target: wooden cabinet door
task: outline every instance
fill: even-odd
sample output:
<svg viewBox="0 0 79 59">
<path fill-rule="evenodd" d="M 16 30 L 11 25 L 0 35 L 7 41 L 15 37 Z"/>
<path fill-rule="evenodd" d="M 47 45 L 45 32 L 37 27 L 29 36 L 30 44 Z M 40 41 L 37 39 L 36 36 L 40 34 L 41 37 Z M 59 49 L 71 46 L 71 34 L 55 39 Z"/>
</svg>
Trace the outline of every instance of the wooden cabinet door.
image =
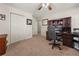
<svg viewBox="0 0 79 59">
<path fill-rule="evenodd" d="M 63 45 L 70 47 L 72 47 L 73 40 L 72 39 L 72 34 L 68 33 L 64 34 L 63 35 Z"/>
<path fill-rule="evenodd" d="M 6 38 L 0 38 L 0 55 L 4 54 L 6 51 Z"/>
<path fill-rule="evenodd" d="M 2 55 L 6 53 L 6 49 L 7 39 L 6 41 L 7 34 L 1 34 L 0 37 L 0 55 Z"/>
<path fill-rule="evenodd" d="M 71 27 L 71 17 L 67 17 L 69 18 L 63 18 L 63 27 Z"/>
</svg>

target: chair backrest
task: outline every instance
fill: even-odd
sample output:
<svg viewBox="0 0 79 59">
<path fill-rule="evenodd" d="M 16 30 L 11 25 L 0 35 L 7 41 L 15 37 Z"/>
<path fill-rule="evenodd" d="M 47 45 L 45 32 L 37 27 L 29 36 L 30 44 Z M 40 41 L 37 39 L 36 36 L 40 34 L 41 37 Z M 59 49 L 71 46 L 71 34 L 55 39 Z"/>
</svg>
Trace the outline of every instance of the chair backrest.
<svg viewBox="0 0 79 59">
<path fill-rule="evenodd" d="M 51 25 L 49 26 L 48 27 L 48 33 L 49 39 L 56 40 L 56 37 L 55 26 Z"/>
</svg>

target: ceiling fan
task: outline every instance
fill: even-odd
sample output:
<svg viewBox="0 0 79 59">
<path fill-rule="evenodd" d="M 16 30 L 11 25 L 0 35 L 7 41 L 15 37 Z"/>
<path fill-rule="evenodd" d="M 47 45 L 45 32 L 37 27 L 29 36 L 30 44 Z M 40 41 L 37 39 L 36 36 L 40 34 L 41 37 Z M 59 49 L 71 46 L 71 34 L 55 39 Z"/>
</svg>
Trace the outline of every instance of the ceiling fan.
<svg viewBox="0 0 79 59">
<path fill-rule="evenodd" d="M 38 10 L 41 10 L 43 8 L 49 8 L 47 9 L 51 11 L 52 9 L 52 4 L 50 3 L 42 3 L 38 6 Z"/>
</svg>

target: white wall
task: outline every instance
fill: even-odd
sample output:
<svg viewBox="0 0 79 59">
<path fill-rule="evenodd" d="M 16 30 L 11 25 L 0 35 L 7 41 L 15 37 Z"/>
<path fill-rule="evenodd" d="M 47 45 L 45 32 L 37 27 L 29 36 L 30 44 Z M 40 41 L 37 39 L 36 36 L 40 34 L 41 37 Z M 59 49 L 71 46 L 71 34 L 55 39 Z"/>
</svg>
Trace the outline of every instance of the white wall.
<svg viewBox="0 0 79 59">
<path fill-rule="evenodd" d="M 33 35 L 37 35 L 38 27 L 37 29 L 38 23 L 37 25 L 37 20 L 34 16 L 33 18 L 32 25 L 32 31 Z"/>
<path fill-rule="evenodd" d="M 79 7 L 74 7 L 72 8 L 66 9 L 62 11 L 57 11 L 53 13 L 48 14 L 43 17 L 43 19 L 47 19 L 48 17 L 49 20 L 54 19 L 62 18 L 70 16 L 72 17 L 71 24 L 72 27 L 71 28 L 73 33 L 73 28 L 79 28 Z M 47 26 L 42 26 L 41 34 L 44 36 L 46 36 Z"/>
<path fill-rule="evenodd" d="M 16 13 L 17 14 L 24 15 L 26 18 L 27 20 L 27 18 L 32 19 L 32 14 L 31 14 L 27 12 L 25 12 L 21 10 L 14 7 L 9 6 L 2 4 L 0 4 L 0 12 L 1 14 L 5 14 L 6 16 L 6 20 L 5 21 L 1 21 L 0 19 L 0 34 L 4 34 L 7 33 L 8 34 L 7 41 L 8 39 L 8 44 L 10 44 L 10 12 Z M 27 25 L 27 30 L 26 28 L 27 33 L 26 38 L 27 36 L 26 40 L 27 39 L 32 37 L 32 24 L 31 26 Z"/>
<path fill-rule="evenodd" d="M 8 34 L 7 41 L 8 39 L 8 45 L 10 42 L 10 14 L 9 7 L 3 6 L 5 5 L 0 4 L 0 14 L 5 14 L 6 16 L 6 20 L 2 21 L 1 19 L 0 22 L 0 34 Z"/>
</svg>

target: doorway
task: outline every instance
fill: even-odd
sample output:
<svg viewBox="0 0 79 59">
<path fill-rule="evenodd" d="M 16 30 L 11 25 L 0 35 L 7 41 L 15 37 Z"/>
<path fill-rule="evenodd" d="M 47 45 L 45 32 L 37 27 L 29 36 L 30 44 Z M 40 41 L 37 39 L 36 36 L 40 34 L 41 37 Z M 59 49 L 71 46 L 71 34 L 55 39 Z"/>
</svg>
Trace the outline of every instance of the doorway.
<svg viewBox="0 0 79 59">
<path fill-rule="evenodd" d="M 38 22 L 38 35 L 41 35 L 41 21 L 40 20 L 36 21 Z"/>
</svg>

